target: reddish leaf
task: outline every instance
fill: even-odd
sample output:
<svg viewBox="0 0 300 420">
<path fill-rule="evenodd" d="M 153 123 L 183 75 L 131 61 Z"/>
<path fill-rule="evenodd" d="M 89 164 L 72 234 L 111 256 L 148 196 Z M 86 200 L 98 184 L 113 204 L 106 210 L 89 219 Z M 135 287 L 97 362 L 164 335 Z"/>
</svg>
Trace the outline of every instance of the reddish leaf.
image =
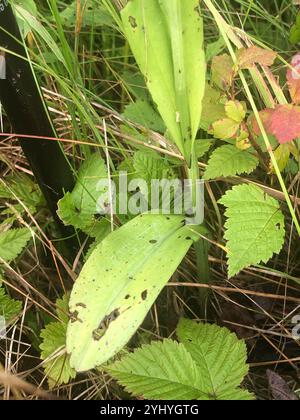
<svg viewBox="0 0 300 420">
<path fill-rule="evenodd" d="M 274 109 L 266 109 L 260 112 L 260 116 L 264 126 L 267 134 L 274 135 L 281 144 L 285 143 L 290 142 L 300 137 L 300 107 L 291 105 L 279 105 Z M 258 124 L 255 119 L 253 122 L 253 130 L 256 135 L 260 135 L 261 133 Z"/>
<path fill-rule="evenodd" d="M 273 134 L 271 130 L 271 118 L 274 111 L 274 109 L 270 109 L 266 109 L 259 112 L 260 118 L 264 126 L 265 130 L 268 134 Z M 252 121 L 249 122 L 252 126 L 253 131 L 257 136 L 261 136 L 261 131 L 259 127 L 258 123 L 254 115 L 253 114 Z"/>
<path fill-rule="evenodd" d="M 244 69 L 252 68 L 254 64 L 259 64 L 265 66 L 271 66 L 274 62 L 276 58 L 277 54 L 275 52 L 268 50 L 256 46 L 252 46 L 248 48 L 243 48 L 239 49 L 237 53 L 238 63 L 239 68 Z"/>
<path fill-rule="evenodd" d="M 292 141 L 300 137 L 300 107 L 291 105 L 279 105 L 274 111 L 271 117 L 271 131 L 280 143 L 284 143 Z"/>
<path fill-rule="evenodd" d="M 293 69 L 289 68 L 288 67 L 287 74 L 287 80 L 291 97 L 292 101 L 296 104 L 300 104 L 300 53 L 298 53 L 298 54 L 294 56 L 291 62 Z"/>
</svg>

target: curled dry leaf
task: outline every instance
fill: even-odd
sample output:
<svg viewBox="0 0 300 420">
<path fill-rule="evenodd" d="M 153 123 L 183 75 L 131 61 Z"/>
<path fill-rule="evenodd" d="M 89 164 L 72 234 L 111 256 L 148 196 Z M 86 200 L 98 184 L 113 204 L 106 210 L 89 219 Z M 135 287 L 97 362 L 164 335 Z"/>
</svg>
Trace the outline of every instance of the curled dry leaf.
<svg viewBox="0 0 300 420">
<path fill-rule="evenodd" d="M 248 48 L 243 48 L 239 49 L 237 53 L 238 63 L 238 67 L 241 69 L 248 69 L 252 67 L 256 64 L 259 64 L 265 66 L 271 66 L 274 62 L 277 56 L 277 54 L 273 51 L 267 50 L 256 46 L 252 46 Z"/>
</svg>

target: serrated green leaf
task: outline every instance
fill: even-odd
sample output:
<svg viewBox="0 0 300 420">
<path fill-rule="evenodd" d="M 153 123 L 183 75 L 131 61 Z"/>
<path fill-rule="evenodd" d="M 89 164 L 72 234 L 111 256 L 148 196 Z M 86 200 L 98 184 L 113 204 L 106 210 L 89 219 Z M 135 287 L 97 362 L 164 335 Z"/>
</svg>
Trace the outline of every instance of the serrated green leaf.
<svg viewBox="0 0 300 420">
<path fill-rule="evenodd" d="M 243 269 L 252 265 L 262 262 L 266 263 L 275 253 L 279 253 L 283 246 L 285 234 L 284 217 L 276 200 L 268 195 L 261 189 L 255 186 L 246 184 L 237 186 L 225 194 L 219 202 L 227 208 L 225 214 L 227 218 L 225 238 L 227 240 L 229 272 L 229 277 L 233 277 Z"/>
<path fill-rule="evenodd" d="M 149 345 L 143 346 L 132 354 L 124 356 L 120 362 L 116 362 L 107 369 L 109 373 L 121 383 L 130 392 L 136 395 L 143 395 L 146 399 L 167 400 L 182 400 L 199 399 L 204 396 L 199 386 L 201 382 L 201 378 L 196 365 L 191 356 L 182 344 L 179 344 L 171 340 L 165 340 L 162 342 L 155 342 Z"/>
<path fill-rule="evenodd" d="M 7 295 L 3 286 L 1 288 L 1 278 L 0 280 L 0 316 L 3 316 L 8 323 L 12 318 L 16 317 L 21 311 L 22 309 L 22 303 L 18 301 L 11 298 Z"/>
<path fill-rule="evenodd" d="M 253 399 L 252 395 L 239 387 L 248 371 L 246 363 L 247 352 L 245 343 L 238 340 L 236 336 L 226 329 L 211 325 L 198 325 L 192 321 L 182 320 L 177 330 L 177 334 L 182 343 L 166 340 L 143 346 L 132 354 L 126 355 L 119 361 L 107 367 L 107 371 L 125 387 L 127 391 L 137 396 L 142 396 L 147 399 L 184 400 L 196 399 L 201 400 L 236 400 Z"/>
<path fill-rule="evenodd" d="M 70 367 L 70 358 L 66 351 L 66 339 L 67 325 L 69 320 L 68 311 L 68 302 L 69 298 L 65 295 L 62 299 L 58 299 L 56 303 L 57 309 L 57 314 L 61 322 L 51 322 L 42 330 L 40 336 L 43 342 L 40 344 L 41 354 L 41 358 L 45 361 L 43 365 L 44 367 L 50 389 L 59 385 L 68 383 L 72 379 L 76 377 L 76 371 Z"/>
<path fill-rule="evenodd" d="M 123 116 L 128 119 L 149 129 L 162 133 L 166 132 L 166 127 L 162 119 L 158 113 L 154 110 L 150 103 L 144 100 L 137 100 L 137 101 L 126 106 Z"/>
<path fill-rule="evenodd" d="M 195 150 L 196 156 L 198 159 L 205 155 L 205 153 L 207 153 L 214 143 L 214 140 L 201 139 L 197 139 L 195 142 Z"/>
<path fill-rule="evenodd" d="M 189 226 L 184 226 L 186 220 L 181 216 L 171 216 L 142 214 L 106 237 L 96 248 L 88 259 L 72 291 L 70 302 L 70 311 L 73 316 L 68 328 L 67 343 L 68 351 L 71 355 L 71 364 L 78 371 L 85 371 L 100 365 L 115 355 L 125 346 L 142 322 L 162 289 L 175 271 L 195 239 L 198 239 L 197 235 L 192 233 Z"/>
<path fill-rule="evenodd" d="M 66 352 L 65 348 L 66 338 L 66 325 L 58 322 L 54 322 L 49 324 L 42 330 L 40 335 L 43 341 L 40 345 L 41 353 L 41 358 L 45 360 L 44 367 L 50 389 L 61 384 L 68 383 L 70 379 L 75 378 L 76 374 L 75 370 L 71 368 L 69 361 L 69 357 Z"/>
<path fill-rule="evenodd" d="M 136 178 L 140 177 L 147 181 L 147 182 L 151 182 L 151 180 L 159 180 L 163 178 L 169 178 L 173 175 L 172 170 L 168 163 L 163 160 L 160 155 L 154 153 L 138 151 L 134 155 L 133 164 L 136 171 Z"/>
<path fill-rule="evenodd" d="M 188 351 L 199 368 L 201 373 L 202 389 L 209 395 L 215 396 L 215 399 L 222 399 L 222 395 L 231 394 L 233 400 L 235 392 L 240 392 L 239 388 L 249 369 L 246 363 L 247 359 L 247 349 L 244 341 L 239 339 L 226 328 L 222 328 L 216 325 L 202 324 L 198 324 L 186 319 L 182 319 L 177 328 L 177 335 Z"/>
<path fill-rule="evenodd" d="M 223 177 L 239 175 L 245 173 L 249 174 L 258 166 L 259 162 L 258 158 L 252 154 L 247 151 L 241 150 L 231 145 L 225 145 L 216 149 L 211 155 L 203 178 L 207 180 L 214 179 L 219 177 Z"/>
<path fill-rule="evenodd" d="M 0 198 L 8 200 L 12 203 L 14 208 L 21 213 L 25 211 L 21 204 L 14 204 L 18 203 L 16 197 L 33 213 L 36 212 L 37 207 L 44 205 L 44 199 L 40 190 L 37 184 L 27 175 L 18 173 L 18 174 L 5 178 L 5 182 L 0 182 Z M 6 213 L 12 214 L 12 210 L 8 208 Z"/>
<path fill-rule="evenodd" d="M 29 241 L 31 239 L 32 235 L 29 229 L 25 228 L 20 228 L 16 229 L 10 229 L 5 232 L 0 232 L 0 254 L 1 258 L 7 262 L 13 261 L 23 250 Z"/>
</svg>

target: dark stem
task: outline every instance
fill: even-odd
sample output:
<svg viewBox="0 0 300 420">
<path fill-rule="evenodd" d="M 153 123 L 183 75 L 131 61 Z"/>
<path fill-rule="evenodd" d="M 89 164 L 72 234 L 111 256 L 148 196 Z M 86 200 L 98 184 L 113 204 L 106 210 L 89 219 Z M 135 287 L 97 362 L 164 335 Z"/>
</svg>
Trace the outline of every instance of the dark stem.
<svg viewBox="0 0 300 420">
<path fill-rule="evenodd" d="M 0 71 L 0 100 L 12 125 L 15 134 L 21 134 L 41 136 L 40 140 L 27 138 L 20 139 L 20 143 L 54 218 L 58 224 L 63 235 L 68 236 L 73 235 L 73 230 L 63 226 L 56 213 L 58 200 L 63 197 L 64 191 L 70 191 L 74 185 L 73 172 L 64 154 L 59 142 L 47 141 L 42 137 L 57 137 L 53 127 L 40 91 L 35 79 L 14 14 L 10 5 L 6 5 L 0 12 L 0 48 L 2 48 L 1 59 L 2 65 Z"/>
</svg>

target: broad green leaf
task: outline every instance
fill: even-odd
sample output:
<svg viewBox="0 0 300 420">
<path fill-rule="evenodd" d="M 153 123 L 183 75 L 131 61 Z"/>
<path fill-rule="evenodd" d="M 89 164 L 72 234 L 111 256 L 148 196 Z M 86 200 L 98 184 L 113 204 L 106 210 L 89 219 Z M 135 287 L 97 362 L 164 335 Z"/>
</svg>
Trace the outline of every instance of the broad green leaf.
<svg viewBox="0 0 300 420">
<path fill-rule="evenodd" d="M 202 387 L 203 391 L 210 395 L 215 396 L 215 399 L 223 399 L 222 396 L 231 392 L 233 397 L 229 399 L 234 399 L 234 393 L 240 391 L 238 387 L 240 386 L 249 369 L 247 365 L 247 349 L 244 341 L 239 339 L 226 328 L 222 328 L 216 325 L 202 324 L 198 324 L 186 319 L 182 319 L 179 324 L 177 330 L 177 335 L 196 363 L 201 373 Z"/>
<path fill-rule="evenodd" d="M 224 195 L 219 202 L 226 207 L 226 213 L 227 221 L 225 225 L 226 229 L 225 238 L 227 240 L 229 272 L 229 278 L 237 274 L 243 269 L 255 264 L 262 262 L 266 263 L 274 254 L 281 251 L 284 241 L 285 234 L 284 217 L 276 200 L 268 195 L 261 189 L 255 186 L 243 184 L 235 187 Z"/>
<path fill-rule="evenodd" d="M 10 229 L 4 232 L 0 232 L 0 254 L 1 258 L 7 262 L 13 261 L 23 250 L 29 241 L 31 239 L 32 235 L 29 229 L 25 228 L 20 228 L 16 229 Z"/>
<path fill-rule="evenodd" d="M 169 40 L 168 30 L 162 17 L 162 13 L 159 5 L 158 0 L 151 1 L 145 0 L 131 0 L 121 13 L 125 34 L 137 62 L 146 80 L 147 86 L 159 111 L 175 142 L 183 153 L 183 150 L 179 123 L 175 121 L 177 109 L 176 104 L 175 85 L 173 71 L 172 55 Z"/>
<path fill-rule="evenodd" d="M 78 371 L 83 371 L 91 369 L 104 363 L 119 352 L 126 344 L 141 324 L 162 289 L 173 274 L 184 257 L 197 235 L 191 232 L 189 226 L 185 226 L 185 219 L 181 216 L 171 216 L 142 214 L 106 237 L 93 252 L 83 268 L 81 273 L 73 288 L 70 301 L 71 320 L 68 328 L 67 345 L 68 351 L 71 355 L 71 365 Z"/>
<path fill-rule="evenodd" d="M 203 46 L 203 25 L 199 10 L 199 4 L 197 0 L 155 0 L 151 1 L 143 0 L 131 0 L 121 12 L 125 33 L 137 62 L 146 80 L 148 88 L 168 129 L 171 137 L 183 155 L 190 159 L 191 148 L 196 136 L 199 126 L 202 109 L 202 101 L 205 84 L 205 56 Z"/>
<path fill-rule="evenodd" d="M 84 162 L 78 173 L 78 178 L 75 186 L 72 192 L 68 192 L 58 203 L 58 214 L 62 221 L 67 225 L 71 225 L 77 228 L 85 231 L 92 236 L 97 236 L 93 231 L 97 230 L 98 221 L 96 221 L 94 216 L 97 214 L 97 201 L 100 195 L 105 192 L 105 185 L 99 187 L 99 183 L 107 179 L 107 173 L 106 166 L 102 158 L 96 152 Z"/>
<path fill-rule="evenodd" d="M 252 154 L 246 151 L 241 150 L 231 145 L 225 145 L 216 149 L 212 154 L 209 161 L 203 178 L 207 180 L 214 179 L 219 177 L 223 177 L 239 175 L 245 173 L 249 174 L 258 166 L 259 162 L 258 158 Z"/>
<path fill-rule="evenodd" d="M 130 104 L 126 106 L 124 114 L 123 113 L 124 117 L 149 129 L 160 132 L 160 133 L 164 133 L 166 129 L 165 125 L 162 119 L 159 114 L 155 111 L 148 101 L 142 100 L 138 100 L 134 103 Z"/>
<path fill-rule="evenodd" d="M 43 364 L 48 381 L 49 387 L 52 388 L 61 384 L 68 383 L 70 379 L 75 378 L 76 374 L 75 370 L 71 368 L 69 361 L 69 357 L 66 352 L 66 334 L 69 317 L 68 316 L 68 297 L 64 296 L 62 299 L 58 299 L 56 303 L 57 307 L 57 314 L 61 322 L 50 322 L 41 332 L 42 343 L 40 345 L 41 353 L 41 357 L 45 362 Z"/>
<path fill-rule="evenodd" d="M 182 320 L 177 330 L 177 334 L 181 343 L 177 343 L 171 340 L 166 340 L 143 346 L 131 354 L 126 355 L 106 369 L 121 385 L 125 386 L 126 390 L 136 396 L 141 396 L 147 399 L 162 400 L 189 400 L 193 399 L 204 400 L 253 400 L 253 395 L 239 387 L 246 374 L 248 373 L 246 345 L 227 329 L 218 327 L 214 325 L 199 325 L 189 320 Z"/>
</svg>

